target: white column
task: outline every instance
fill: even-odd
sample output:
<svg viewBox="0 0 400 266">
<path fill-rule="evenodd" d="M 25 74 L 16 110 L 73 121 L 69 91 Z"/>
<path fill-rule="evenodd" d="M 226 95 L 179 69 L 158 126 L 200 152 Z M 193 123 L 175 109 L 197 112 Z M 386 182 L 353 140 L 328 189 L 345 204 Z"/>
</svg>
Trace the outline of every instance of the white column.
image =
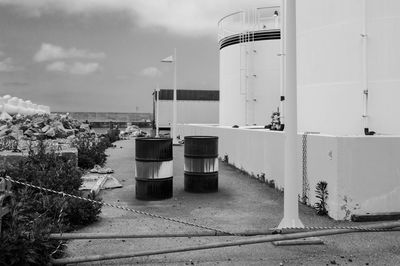
<svg viewBox="0 0 400 266">
<path fill-rule="evenodd" d="M 299 219 L 298 202 L 298 188 L 300 184 L 300 178 L 297 172 L 296 166 L 297 166 L 296 162 L 298 158 L 297 145 L 297 88 L 296 65 L 296 0 L 283 0 L 283 20 L 285 24 L 285 33 L 282 37 L 285 42 L 286 51 L 284 52 L 286 73 L 285 82 L 285 104 L 286 108 L 285 117 L 285 158 L 284 181 L 284 216 L 278 227 L 279 228 L 294 227 L 305 227 Z"/>
</svg>

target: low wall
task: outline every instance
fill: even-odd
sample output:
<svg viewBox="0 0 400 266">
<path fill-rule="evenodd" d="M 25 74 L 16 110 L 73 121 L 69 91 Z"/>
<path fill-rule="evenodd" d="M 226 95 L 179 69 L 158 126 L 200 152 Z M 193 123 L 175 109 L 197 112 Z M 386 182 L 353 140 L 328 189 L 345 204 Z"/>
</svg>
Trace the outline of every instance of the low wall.
<svg viewBox="0 0 400 266">
<path fill-rule="evenodd" d="M 308 204 L 312 205 L 316 203 L 315 190 L 316 184 L 320 181 L 326 181 L 328 185 L 328 206 L 329 216 L 337 220 L 350 219 L 352 214 L 364 214 L 382 212 L 400 212 L 400 136 L 350 136 L 308 135 L 298 134 L 298 176 L 302 181 L 298 189 L 299 197 L 306 196 Z M 283 189 L 284 183 L 284 144 L 285 136 L 283 132 L 267 131 L 259 129 L 237 128 L 200 125 L 178 125 L 178 135 L 182 137 L 190 135 L 213 135 L 219 137 L 219 155 L 222 160 L 227 156 L 229 163 L 266 182 L 273 180 L 277 189 Z"/>
<path fill-rule="evenodd" d="M 0 169 L 7 169 L 8 167 L 17 166 L 23 160 L 27 159 L 29 155 L 28 152 L 17 152 L 5 151 L 1 151 L 0 154 Z M 77 167 L 78 165 L 78 150 L 75 148 L 65 148 L 65 149 L 57 151 L 55 151 L 55 153 L 67 159 L 67 160 L 71 160 Z"/>
</svg>

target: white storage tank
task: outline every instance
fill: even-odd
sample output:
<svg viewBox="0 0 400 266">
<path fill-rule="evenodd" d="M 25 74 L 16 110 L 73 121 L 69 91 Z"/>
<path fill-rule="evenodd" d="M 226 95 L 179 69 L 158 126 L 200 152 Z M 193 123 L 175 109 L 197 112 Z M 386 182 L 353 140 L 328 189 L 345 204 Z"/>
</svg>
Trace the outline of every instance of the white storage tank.
<svg viewBox="0 0 400 266">
<path fill-rule="evenodd" d="M 280 27 L 281 15 L 279 6 L 270 6 L 253 10 L 237 12 L 226 16 L 219 21 L 220 69 L 220 125 L 228 126 L 237 125 L 265 125 L 271 123 L 271 114 L 279 108 L 281 96 L 280 87 L 280 53 L 281 49 L 280 34 Z"/>
<path fill-rule="evenodd" d="M 398 102 L 400 98 L 400 0 L 308 0 L 297 2 L 298 98 L 298 115 L 299 131 L 315 131 L 328 134 L 339 135 L 363 135 L 365 130 L 385 134 L 400 134 L 400 124 L 398 120 L 400 109 Z"/>
</svg>

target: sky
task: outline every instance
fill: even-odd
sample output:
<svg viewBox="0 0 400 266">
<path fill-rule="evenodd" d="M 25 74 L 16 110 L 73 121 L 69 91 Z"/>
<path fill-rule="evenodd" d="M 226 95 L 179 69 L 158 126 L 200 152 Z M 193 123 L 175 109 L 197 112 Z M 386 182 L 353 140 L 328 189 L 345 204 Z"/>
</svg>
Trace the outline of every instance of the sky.
<svg viewBox="0 0 400 266">
<path fill-rule="evenodd" d="M 218 90 L 219 82 L 219 53 L 217 37 L 219 19 L 228 14 L 241 10 L 267 6 L 278 1 L 266 0 L 0 0 L 0 96 L 7 94 L 37 103 L 50 106 L 52 111 L 117 112 L 152 112 L 152 92 L 158 86 L 162 89 L 171 89 L 173 82 L 173 64 L 159 62 L 173 53 L 175 47 L 177 50 L 177 89 L 197 89 Z"/>
</svg>

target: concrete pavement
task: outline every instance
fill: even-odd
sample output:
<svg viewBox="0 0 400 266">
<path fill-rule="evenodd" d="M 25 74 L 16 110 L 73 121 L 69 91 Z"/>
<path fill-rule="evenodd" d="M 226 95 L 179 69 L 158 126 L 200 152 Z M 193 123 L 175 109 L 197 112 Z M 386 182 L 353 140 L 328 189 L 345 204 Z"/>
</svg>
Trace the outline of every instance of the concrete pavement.
<svg viewBox="0 0 400 266">
<path fill-rule="evenodd" d="M 123 188 L 101 191 L 103 201 L 207 226 L 230 231 L 265 229 L 276 227 L 282 218 L 283 212 L 283 194 L 230 166 L 223 163 L 220 164 L 219 179 L 219 193 L 195 194 L 185 192 L 183 188 L 183 146 L 174 146 L 174 198 L 161 201 L 140 201 L 135 199 L 134 170 L 134 139 L 115 142 L 117 147 L 107 150 L 109 155 L 107 165 L 115 170 L 114 176 L 122 183 Z M 400 265 L 400 232 L 362 233 L 323 237 L 326 245 L 312 246 L 296 246 L 276 247 L 269 243 L 188 252 L 137 258 L 110 260 L 83 264 L 87 265 L 131 265 L 135 264 L 152 265 L 332 265 Z M 150 250 L 190 246 L 239 239 L 241 237 L 203 237 L 195 238 L 134 239 L 118 240 L 75 240 L 68 242 L 67 256 L 77 256 Z M 109 207 L 103 207 L 100 221 L 82 229 L 78 232 L 136 233 L 197 232 L 197 228 L 132 213 Z M 306 226 L 330 226 L 361 225 L 348 222 L 337 222 L 325 217 L 316 216 L 314 210 L 304 205 L 300 205 L 300 218 Z"/>
</svg>

